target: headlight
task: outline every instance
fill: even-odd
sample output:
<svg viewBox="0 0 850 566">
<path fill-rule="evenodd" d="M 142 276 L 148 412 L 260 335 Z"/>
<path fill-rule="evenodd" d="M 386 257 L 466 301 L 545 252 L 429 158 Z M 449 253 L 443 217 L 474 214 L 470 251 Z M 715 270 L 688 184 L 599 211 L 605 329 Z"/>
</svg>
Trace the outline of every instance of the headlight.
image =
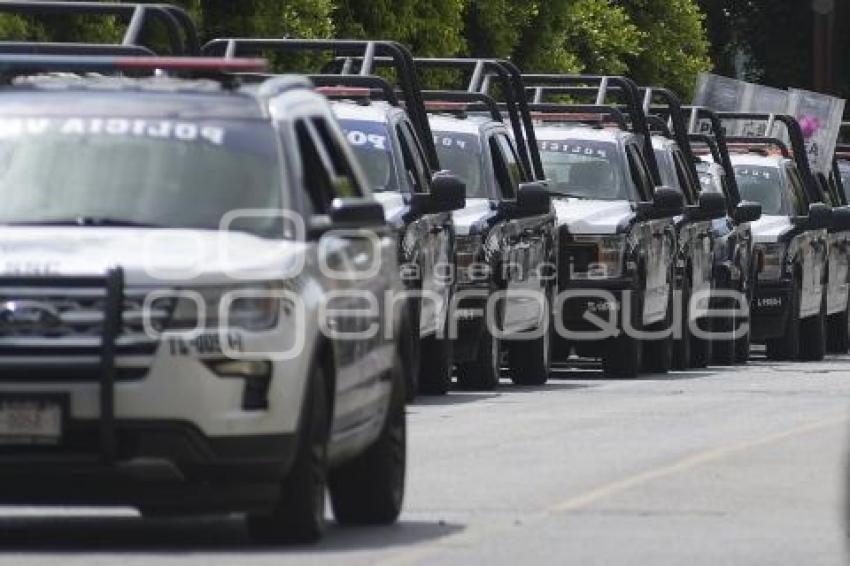
<svg viewBox="0 0 850 566">
<path fill-rule="evenodd" d="M 565 251 L 570 277 L 574 279 L 601 279 L 622 277 L 624 269 L 626 246 L 626 235 L 617 235 L 615 236 L 576 236 L 571 243 L 567 243 Z"/>
<path fill-rule="evenodd" d="M 175 291 L 174 296 L 163 299 L 173 301 L 176 296 L 176 302 L 171 319 L 168 325 L 168 330 L 217 329 L 220 323 L 220 305 L 229 303 L 227 322 L 229 327 L 252 331 L 266 330 L 276 325 L 280 307 L 280 299 L 271 295 L 274 291 L 274 287 L 270 285 L 237 287 L 207 287 Z"/>
<path fill-rule="evenodd" d="M 455 245 L 456 253 L 456 259 L 457 279 L 459 284 L 467 284 L 479 281 L 487 278 L 487 273 L 482 273 L 484 265 L 482 258 L 482 239 L 480 235 L 470 235 L 466 236 L 457 236 Z"/>
<path fill-rule="evenodd" d="M 786 250 L 786 245 L 783 243 L 770 243 L 766 244 L 757 244 L 755 247 L 756 253 L 760 255 L 762 259 L 761 265 L 758 276 L 758 280 L 773 280 L 780 279 L 783 274 L 783 267 Z"/>
</svg>

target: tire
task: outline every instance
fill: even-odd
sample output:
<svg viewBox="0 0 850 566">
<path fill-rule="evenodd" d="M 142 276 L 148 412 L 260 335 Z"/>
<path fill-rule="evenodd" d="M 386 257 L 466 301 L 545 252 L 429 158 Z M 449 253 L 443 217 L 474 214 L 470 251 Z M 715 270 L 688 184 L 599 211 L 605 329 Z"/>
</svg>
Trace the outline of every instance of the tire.
<svg viewBox="0 0 850 566">
<path fill-rule="evenodd" d="M 642 369 L 651 373 L 667 373 L 671 368 L 673 356 L 673 337 L 671 331 L 666 337 L 656 340 L 649 340 L 644 343 L 643 363 Z M 672 322 L 673 292 L 668 299 L 668 306 L 665 318 L 660 322 L 650 326 L 648 330 L 653 331 L 660 331 L 671 330 Z"/>
<path fill-rule="evenodd" d="M 850 348 L 850 302 L 845 310 L 830 316 L 827 322 L 827 350 L 829 353 L 842 354 L 846 354 Z"/>
<path fill-rule="evenodd" d="M 801 343 L 800 334 L 801 327 L 800 312 L 800 283 L 797 279 L 792 287 L 791 302 L 789 309 L 788 318 L 783 336 L 775 339 L 766 340 L 766 356 L 768 360 L 778 361 L 787 360 L 794 361 L 800 359 L 800 347 Z"/>
<path fill-rule="evenodd" d="M 327 480 L 327 450 L 330 416 L 324 370 L 318 365 L 310 374 L 301 421 L 297 450 L 292 467 L 281 483 L 280 493 L 272 511 L 266 514 L 251 514 L 245 520 L 251 538 L 262 543 L 311 543 L 320 540 L 325 528 L 325 507 Z"/>
<path fill-rule="evenodd" d="M 633 379 L 638 376 L 642 363 L 643 348 L 641 342 L 621 331 L 619 335 L 606 341 L 603 349 L 602 362 L 603 377 L 617 379 Z M 641 328 L 640 322 L 642 315 L 641 303 L 639 301 L 636 306 L 630 306 L 629 313 L 632 320 L 632 328 L 637 329 Z M 633 292 L 631 296 L 637 296 L 637 292 Z"/>
<path fill-rule="evenodd" d="M 404 497 L 406 465 L 406 446 L 405 381 L 396 369 L 394 376 L 390 404 L 382 432 L 376 441 L 364 452 L 350 461 L 332 470 L 329 483 L 332 507 L 336 521 L 346 525 L 383 525 L 395 523 L 401 511 Z M 402 367 L 401 360 L 397 360 L 396 367 Z"/>
<path fill-rule="evenodd" d="M 459 364 L 457 368 L 457 378 L 459 387 L 468 390 L 490 391 L 497 387 L 501 376 L 501 357 L 502 353 L 501 342 L 493 336 L 485 322 L 479 342 L 475 360 Z"/>
<path fill-rule="evenodd" d="M 690 311 L 691 283 L 689 278 L 686 274 L 683 278 L 682 289 L 680 294 L 681 310 L 681 315 L 680 320 L 675 321 L 681 334 L 681 338 L 673 340 L 671 368 L 677 370 L 684 370 L 692 367 L 692 346 L 694 338 L 690 331 L 689 317 Z"/>
<path fill-rule="evenodd" d="M 822 303 L 817 315 L 802 320 L 800 324 L 800 359 L 804 361 L 820 361 L 824 359 L 826 352 L 826 289 L 824 289 Z"/>
<path fill-rule="evenodd" d="M 401 349 L 406 387 L 406 402 L 413 402 L 419 390 L 419 376 L 421 369 L 421 338 L 419 332 L 419 308 L 415 303 L 411 303 L 407 309 L 400 326 L 398 340 Z"/>
<path fill-rule="evenodd" d="M 513 341 L 507 344 L 508 361 L 510 378 L 514 384 L 524 386 L 540 386 L 545 384 L 549 378 L 551 366 L 551 330 L 553 326 L 551 303 L 547 301 L 547 320 L 541 336 L 533 340 Z"/>
<path fill-rule="evenodd" d="M 421 339 L 420 369 L 419 376 L 419 394 L 438 396 L 447 394 L 451 385 L 451 374 L 453 366 L 453 344 L 448 331 L 448 316 L 442 339 L 435 335 Z"/>
</svg>

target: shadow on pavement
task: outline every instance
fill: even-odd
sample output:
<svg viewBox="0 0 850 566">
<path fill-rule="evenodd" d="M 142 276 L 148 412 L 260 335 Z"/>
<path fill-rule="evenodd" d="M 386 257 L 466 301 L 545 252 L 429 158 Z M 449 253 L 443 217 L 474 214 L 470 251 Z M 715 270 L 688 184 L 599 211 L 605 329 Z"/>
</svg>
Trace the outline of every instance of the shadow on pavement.
<svg viewBox="0 0 850 566">
<path fill-rule="evenodd" d="M 402 521 L 395 525 L 384 527 L 341 527 L 331 523 L 323 540 L 316 545 L 302 546 L 278 546 L 258 545 L 250 540 L 241 520 L 237 518 L 145 519 L 130 517 L 111 518 L 93 517 L 40 517 L 36 518 L 0 518 L 0 553 L 125 553 L 160 554 L 210 552 L 215 553 L 268 553 L 308 551 L 312 553 L 351 551 L 408 545 L 449 536 L 463 530 L 464 526 L 442 522 Z"/>
</svg>

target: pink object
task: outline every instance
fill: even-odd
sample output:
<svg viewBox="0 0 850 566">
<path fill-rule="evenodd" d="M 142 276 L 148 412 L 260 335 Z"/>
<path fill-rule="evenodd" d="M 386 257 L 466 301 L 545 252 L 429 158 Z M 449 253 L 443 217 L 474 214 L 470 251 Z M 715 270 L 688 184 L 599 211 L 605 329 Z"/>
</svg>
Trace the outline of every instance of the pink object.
<svg viewBox="0 0 850 566">
<path fill-rule="evenodd" d="M 819 119 L 815 116 L 805 115 L 799 118 L 799 123 L 804 137 L 809 138 L 813 136 L 820 128 L 821 125 Z"/>
</svg>

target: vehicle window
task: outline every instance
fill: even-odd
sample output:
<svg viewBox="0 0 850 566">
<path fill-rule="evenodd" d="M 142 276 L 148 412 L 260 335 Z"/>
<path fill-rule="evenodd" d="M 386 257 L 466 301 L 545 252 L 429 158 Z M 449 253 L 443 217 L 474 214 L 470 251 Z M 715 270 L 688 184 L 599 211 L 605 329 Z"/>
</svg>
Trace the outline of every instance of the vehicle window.
<svg viewBox="0 0 850 566">
<path fill-rule="evenodd" d="M 366 120 L 340 119 L 339 123 L 345 134 L 348 142 L 360 164 L 373 191 L 378 192 L 399 191 L 388 128 L 386 123 Z"/>
<path fill-rule="evenodd" d="M 300 120 L 295 123 L 295 131 L 301 159 L 301 165 L 304 185 L 307 191 L 313 214 L 324 214 L 328 212 L 330 204 L 334 197 L 334 192 L 331 177 L 332 165 L 326 153 L 321 149 L 313 132 L 314 130 L 310 123 L 304 120 Z"/>
<path fill-rule="evenodd" d="M 628 192 L 624 181 L 619 153 L 615 143 L 577 140 L 539 140 L 538 144 L 543 165 L 550 182 L 550 189 L 565 196 L 580 198 L 606 200 L 629 200 Z"/>
<path fill-rule="evenodd" d="M 788 167 L 787 172 L 790 180 L 789 196 L 796 214 L 801 215 L 807 214 L 808 210 L 809 199 L 806 195 L 806 191 L 799 173 L 795 167 Z"/>
<path fill-rule="evenodd" d="M 396 132 L 401 148 L 406 177 L 414 193 L 420 193 L 427 192 L 424 176 L 424 170 L 421 163 L 417 161 L 416 156 L 415 141 L 404 127 L 400 123 L 396 125 Z"/>
<path fill-rule="evenodd" d="M 842 182 L 844 189 L 846 199 L 850 202 L 850 163 L 844 162 L 839 162 L 839 170 Z"/>
<path fill-rule="evenodd" d="M 57 115 L 30 117 L 0 117 L 0 197 L 3 201 L 0 223 L 62 223 L 77 219 L 90 221 L 95 225 L 130 223 L 158 227 L 219 230 L 224 216 L 237 210 L 256 209 L 279 211 L 287 206 L 287 187 L 283 180 L 278 142 L 272 125 L 250 120 L 155 120 L 125 116 L 79 117 Z M 280 218 L 264 218 L 243 218 L 229 225 L 229 229 L 245 231 L 268 237 L 283 237 Z M 38 128 L 21 127 L 28 123 Z"/>
<path fill-rule="evenodd" d="M 738 186 L 742 200 L 747 200 L 762 204 L 763 215 L 789 215 L 798 214 L 798 204 L 795 200 L 794 192 L 783 187 L 780 168 L 773 166 L 743 165 L 735 165 L 734 169 Z"/>
<path fill-rule="evenodd" d="M 478 136 L 471 134 L 458 133 L 447 131 L 433 131 L 434 140 L 441 168 L 450 171 L 461 179 L 466 184 L 467 198 L 490 198 L 483 180 L 482 152 Z"/>
<path fill-rule="evenodd" d="M 402 122 L 402 130 L 406 131 L 411 147 L 416 155 L 415 164 L 419 175 L 423 181 L 423 188 L 427 191 L 430 183 L 431 171 L 428 164 L 428 160 L 426 156 L 420 140 L 409 121 L 406 120 Z"/>
<path fill-rule="evenodd" d="M 504 154 L 501 146 L 497 139 L 497 135 L 489 138 L 489 144 L 496 181 L 504 199 L 509 200 L 516 198 L 516 191 L 517 185 L 514 184 L 509 169 L 507 158 Z"/>
<path fill-rule="evenodd" d="M 695 192 L 695 188 L 691 181 L 691 176 L 685 161 L 685 159 L 681 151 L 674 151 L 673 156 L 677 178 L 682 191 L 688 204 L 696 204 L 698 196 Z"/>
<path fill-rule="evenodd" d="M 646 163 L 637 146 L 632 143 L 626 146 L 626 151 L 633 182 L 641 199 L 647 201 L 652 199 L 652 195 L 654 191 L 654 184 Z"/>
<path fill-rule="evenodd" d="M 514 144 L 510 138 L 504 134 L 497 134 L 495 138 L 499 146 L 504 157 L 510 179 L 512 189 L 515 190 L 516 187 L 523 182 L 523 170 Z"/>
<path fill-rule="evenodd" d="M 345 198 L 362 196 L 362 192 L 346 155 L 342 148 L 343 141 L 333 133 L 325 118 L 319 117 L 313 117 L 311 122 L 315 129 L 319 139 L 330 160 L 332 175 L 332 183 L 335 196 Z"/>
<path fill-rule="evenodd" d="M 661 184 L 670 187 L 683 191 L 683 186 L 677 174 L 675 161 L 671 152 L 663 149 L 655 149 L 654 152 L 661 179 Z"/>
</svg>

